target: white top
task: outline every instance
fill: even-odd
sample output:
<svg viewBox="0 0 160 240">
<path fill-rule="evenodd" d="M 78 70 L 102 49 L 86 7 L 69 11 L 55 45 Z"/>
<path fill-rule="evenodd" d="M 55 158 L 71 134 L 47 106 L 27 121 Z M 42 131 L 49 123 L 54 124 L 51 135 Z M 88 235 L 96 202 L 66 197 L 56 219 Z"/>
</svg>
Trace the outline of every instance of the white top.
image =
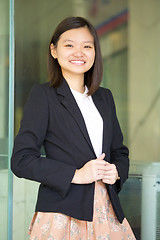
<svg viewBox="0 0 160 240">
<path fill-rule="evenodd" d="M 98 157 L 102 154 L 102 150 L 103 132 L 103 122 L 102 118 L 95 105 L 93 101 L 92 97 L 87 95 L 88 90 L 86 86 L 85 88 L 85 92 L 83 94 L 71 89 L 71 91 L 79 107 L 84 119 L 89 136 L 94 150 L 97 157 Z"/>
</svg>

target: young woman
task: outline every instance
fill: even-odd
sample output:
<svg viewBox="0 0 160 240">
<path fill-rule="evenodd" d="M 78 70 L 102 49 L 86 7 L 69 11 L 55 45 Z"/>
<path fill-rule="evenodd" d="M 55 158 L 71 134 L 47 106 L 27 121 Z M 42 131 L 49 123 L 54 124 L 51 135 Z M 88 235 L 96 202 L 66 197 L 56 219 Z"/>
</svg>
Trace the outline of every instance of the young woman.
<svg viewBox="0 0 160 240">
<path fill-rule="evenodd" d="M 113 98 L 111 92 L 107 89 L 99 87 L 102 77 L 102 60 L 98 38 L 94 28 L 86 19 L 79 17 L 69 17 L 61 22 L 56 29 L 49 45 L 49 59 L 48 64 L 50 83 L 41 84 L 33 87 L 24 110 L 24 114 L 19 132 L 15 140 L 12 158 L 12 170 L 17 176 L 39 182 L 40 184 L 35 214 L 30 229 L 30 240 L 36 240 L 44 239 L 47 240 L 66 240 L 71 239 L 79 240 L 108 239 L 116 240 L 129 239 L 135 239 L 131 229 L 124 215 L 117 195 L 128 176 L 129 161 L 128 156 L 128 149 L 123 144 L 123 138 L 117 118 Z M 44 146 L 46 157 L 42 157 L 40 152 L 41 146 Z"/>
</svg>

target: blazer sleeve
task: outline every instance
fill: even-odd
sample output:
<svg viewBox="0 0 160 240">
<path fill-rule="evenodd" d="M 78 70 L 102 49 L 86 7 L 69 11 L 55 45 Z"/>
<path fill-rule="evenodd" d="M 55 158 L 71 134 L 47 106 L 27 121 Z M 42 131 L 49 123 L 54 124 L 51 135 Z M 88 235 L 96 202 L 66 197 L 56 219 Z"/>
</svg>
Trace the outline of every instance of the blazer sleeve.
<svg viewBox="0 0 160 240">
<path fill-rule="evenodd" d="M 111 103 L 112 115 L 112 123 L 113 127 L 112 128 L 112 138 L 110 151 L 111 163 L 115 164 L 116 167 L 120 178 L 114 185 L 114 187 L 118 193 L 121 189 L 123 184 L 127 179 L 128 177 L 129 165 L 129 160 L 128 155 L 129 157 L 129 151 L 127 147 L 123 145 L 123 136 L 121 130 L 116 114 L 116 110 L 114 100 L 111 92 L 109 90 Z"/>
<path fill-rule="evenodd" d="M 18 134 L 15 139 L 13 151 L 11 159 L 11 168 L 14 174 L 19 177 L 39 182 L 52 188 L 58 192 L 64 198 L 70 187 L 72 179 L 75 173 L 76 167 L 66 164 L 63 160 L 60 162 L 55 159 L 51 159 L 46 157 L 42 157 L 40 151 L 44 141 L 47 130 L 48 124 L 48 118 L 49 112 L 47 95 L 45 91 L 41 85 L 37 85 L 32 88 L 28 100 L 25 106 L 24 111 L 23 118 L 21 122 L 21 126 Z"/>
</svg>

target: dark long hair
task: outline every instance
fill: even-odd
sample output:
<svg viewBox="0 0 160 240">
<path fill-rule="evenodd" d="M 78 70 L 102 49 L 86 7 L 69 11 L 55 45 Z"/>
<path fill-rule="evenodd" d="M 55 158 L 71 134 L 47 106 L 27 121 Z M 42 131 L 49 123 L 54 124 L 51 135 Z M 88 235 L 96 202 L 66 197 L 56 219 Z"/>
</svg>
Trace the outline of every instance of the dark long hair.
<svg viewBox="0 0 160 240">
<path fill-rule="evenodd" d="M 69 17 L 65 19 L 57 26 L 57 27 L 53 35 L 49 44 L 48 63 L 48 73 L 51 86 L 58 87 L 62 82 L 63 77 L 62 75 L 61 68 L 57 60 L 52 57 L 50 49 L 50 45 L 52 44 L 55 46 L 57 46 L 58 41 L 61 35 L 62 34 L 67 31 L 73 29 L 83 27 L 87 27 L 94 39 L 95 55 L 95 60 L 93 65 L 84 75 L 84 81 L 89 90 L 88 95 L 91 95 L 96 91 L 100 84 L 102 80 L 103 69 L 102 60 L 99 41 L 96 31 L 92 24 L 91 24 L 85 19 L 81 17 Z"/>
</svg>

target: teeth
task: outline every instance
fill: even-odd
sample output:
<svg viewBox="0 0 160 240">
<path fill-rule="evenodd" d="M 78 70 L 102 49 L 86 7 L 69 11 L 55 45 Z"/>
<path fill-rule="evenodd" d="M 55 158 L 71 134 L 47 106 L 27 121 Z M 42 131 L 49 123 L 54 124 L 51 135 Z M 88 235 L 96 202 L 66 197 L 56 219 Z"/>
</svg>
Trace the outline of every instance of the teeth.
<svg viewBox="0 0 160 240">
<path fill-rule="evenodd" d="M 70 62 L 79 64 L 84 63 L 84 61 L 78 60 L 73 60 Z"/>
</svg>

